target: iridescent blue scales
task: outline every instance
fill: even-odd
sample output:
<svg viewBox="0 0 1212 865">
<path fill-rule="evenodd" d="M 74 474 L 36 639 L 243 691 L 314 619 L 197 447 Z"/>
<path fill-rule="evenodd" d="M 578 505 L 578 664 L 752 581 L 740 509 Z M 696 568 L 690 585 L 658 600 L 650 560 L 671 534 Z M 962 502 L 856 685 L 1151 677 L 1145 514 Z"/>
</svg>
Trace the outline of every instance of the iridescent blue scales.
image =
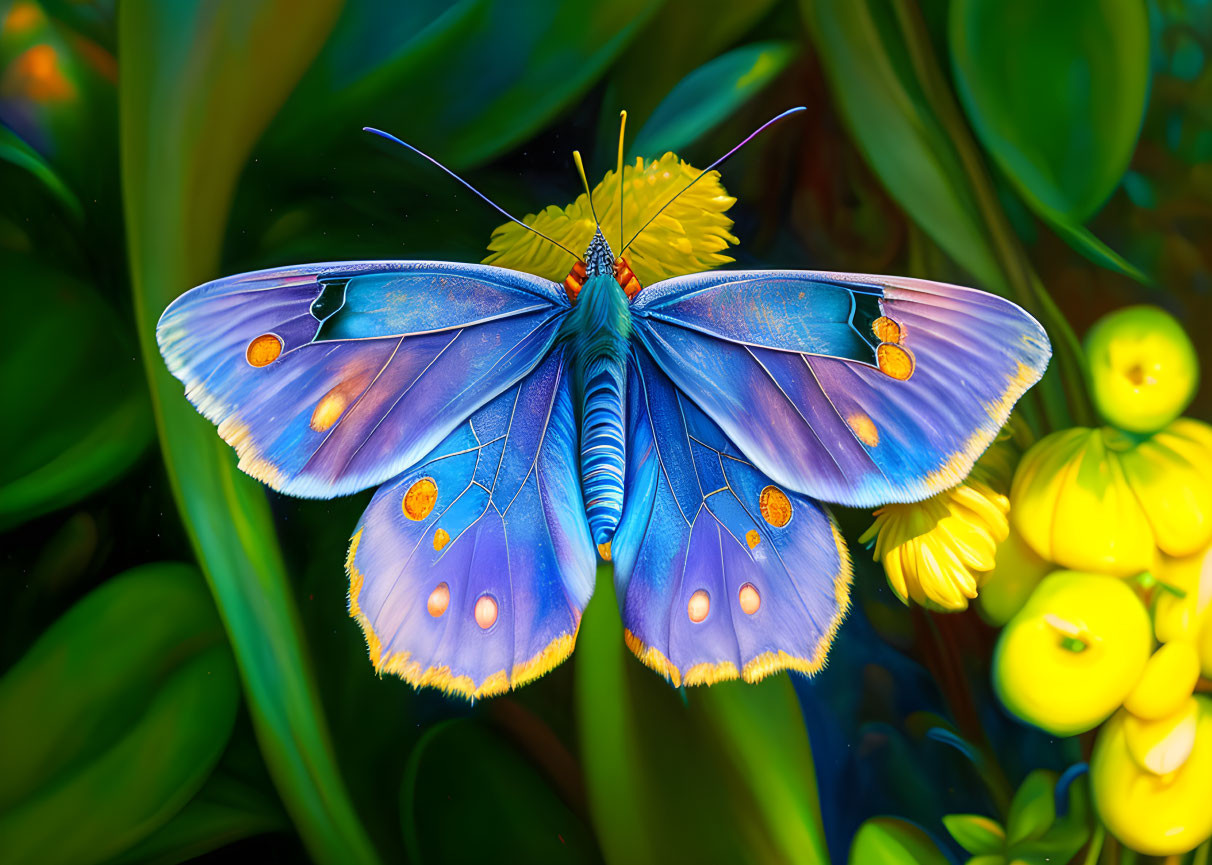
<svg viewBox="0 0 1212 865">
<path fill-rule="evenodd" d="M 717 272 L 681 277 L 643 288 L 602 242 L 562 285 L 500 268 L 431 262 L 357 262 L 283 268 L 222 279 L 187 292 L 166 310 L 156 333 L 169 370 L 185 383 L 186 395 L 238 451 L 241 468 L 281 492 L 320 499 L 380 487 L 354 532 L 347 557 L 351 614 L 363 628 L 375 668 L 471 698 L 500 693 L 544 673 L 571 653 L 599 557 L 612 558 L 626 641 L 640 659 L 678 685 L 759 678 L 781 669 L 818 670 L 847 607 L 848 553 L 822 502 L 862 507 L 923 498 L 958 482 L 997 433 L 1017 399 L 1042 375 L 1051 350 L 1040 326 L 1013 303 L 969 289 L 912 279 L 810 272 Z"/>
</svg>

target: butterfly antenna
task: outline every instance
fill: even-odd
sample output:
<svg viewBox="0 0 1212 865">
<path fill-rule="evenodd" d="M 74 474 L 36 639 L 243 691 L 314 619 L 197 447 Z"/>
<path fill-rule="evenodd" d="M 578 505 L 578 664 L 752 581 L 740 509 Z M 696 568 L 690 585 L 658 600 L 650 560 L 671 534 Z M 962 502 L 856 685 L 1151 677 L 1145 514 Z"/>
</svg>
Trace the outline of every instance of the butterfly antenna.
<svg viewBox="0 0 1212 865">
<path fill-rule="evenodd" d="M 704 176 L 721 164 L 757 136 L 769 127 L 791 115 L 807 110 L 805 106 L 797 106 L 783 112 L 767 121 L 730 150 L 709 165 L 659 209 L 631 238 L 619 253 L 620 257 L 634 241 L 661 213 Z"/>
<path fill-rule="evenodd" d="M 623 109 L 620 113 L 620 129 L 618 143 L 617 166 L 617 174 L 619 185 L 619 197 L 620 245 L 625 237 L 624 228 L 623 203 L 624 189 L 623 179 L 624 159 L 624 136 L 627 117 L 627 111 Z"/>
<path fill-rule="evenodd" d="M 453 178 L 509 220 L 568 253 L 578 260 L 580 256 L 557 241 L 511 215 L 464 179 L 434 158 L 415 147 L 391 134 L 372 127 L 364 127 L 363 131 L 369 132 L 400 145 L 425 159 Z"/>
<path fill-rule="evenodd" d="M 592 196 L 592 191 L 587 181 L 587 177 L 584 168 L 582 158 L 579 151 L 573 151 L 573 158 L 579 175 L 587 194 L 590 207 L 596 226 L 600 231 L 600 222 L 596 214 Z"/>
</svg>

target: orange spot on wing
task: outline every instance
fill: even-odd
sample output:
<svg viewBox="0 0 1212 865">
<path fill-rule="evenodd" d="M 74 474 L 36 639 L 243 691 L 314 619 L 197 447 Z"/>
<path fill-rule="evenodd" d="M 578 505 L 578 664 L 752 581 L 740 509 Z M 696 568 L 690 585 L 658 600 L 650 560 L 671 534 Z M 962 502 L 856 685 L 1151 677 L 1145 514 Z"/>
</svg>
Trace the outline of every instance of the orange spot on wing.
<svg viewBox="0 0 1212 865">
<path fill-rule="evenodd" d="M 313 411 L 309 427 L 318 432 L 323 432 L 329 429 L 341 416 L 348 404 L 347 388 L 341 383 L 328 392 L 317 404 Z"/>
<path fill-rule="evenodd" d="M 879 435 L 877 427 L 867 414 L 860 412 L 855 412 L 847 417 L 847 423 L 860 441 L 869 446 L 873 447 L 879 444 Z"/>
<path fill-rule="evenodd" d="M 872 329 L 873 333 L 881 342 L 894 343 L 899 343 L 903 335 L 900 325 L 892 319 L 885 316 L 881 316 L 872 321 Z"/>
<path fill-rule="evenodd" d="M 899 345 L 891 343 L 881 343 L 877 349 L 877 364 L 881 372 L 897 380 L 903 381 L 907 380 L 913 375 L 915 363 L 912 353 L 907 349 Z"/>
<path fill-rule="evenodd" d="M 275 333 L 265 333 L 251 340 L 246 349 L 246 360 L 253 367 L 263 367 L 272 363 L 280 356 L 283 346 L 283 342 Z"/>
<path fill-rule="evenodd" d="M 749 530 L 746 535 L 746 542 L 751 549 L 755 548 L 761 541 L 761 535 L 755 530 Z"/>
<path fill-rule="evenodd" d="M 438 528 L 435 533 L 433 541 L 434 550 L 438 551 L 442 550 L 450 541 L 450 537 L 447 531 L 441 528 Z"/>
<path fill-rule="evenodd" d="M 694 623 L 702 623 L 707 617 L 710 610 L 710 598 L 708 593 L 702 589 L 694 591 L 688 602 L 687 610 L 689 619 Z"/>
<path fill-rule="evenodd" d="M 436 503 L 437 491 L 436 485 L 432 478 L 425 477 L 417 481 L 409 488 L 402 501 L 402 509 L 405 516 L 412 520 L 417 521 L 425 519 L 433 509 Z"/>
<path fill-rule="evenodd" d="M 449 606 L 450 596 L 450 592 L 447 583 L 443 582 L 433 589 L 427 600 L 427 611 L 432 617 L 437 618 L 443 615 Z"/>
<path fill-rule="evenodd" d="M 759 593 L 755 586 L 751 583 L 745 583 L 740 589 L 738 595 L 738 601 L 743 611 L 748 615 L 752 615 L 756 613 L 760 607 L 761 603 L 761 598 Z"/>
<path fill-rule="evenodd" d="M 477 601 L 474 610 L 474 616 L 477 624 L 481 629 L 486 630 L 492 627 L 497 620 L 499 609 L 497 602 L 491 595 L 484 594 Z"/>
<path fill-rule="evenodd" d="M 761 491 L 759 499 L 759 510 L 766 522 L 775 527 L 785 526 L 792 517 L 792 506 L 790 501 L 783 491 L 774 486 L 767 486 Z"/>
</svg>

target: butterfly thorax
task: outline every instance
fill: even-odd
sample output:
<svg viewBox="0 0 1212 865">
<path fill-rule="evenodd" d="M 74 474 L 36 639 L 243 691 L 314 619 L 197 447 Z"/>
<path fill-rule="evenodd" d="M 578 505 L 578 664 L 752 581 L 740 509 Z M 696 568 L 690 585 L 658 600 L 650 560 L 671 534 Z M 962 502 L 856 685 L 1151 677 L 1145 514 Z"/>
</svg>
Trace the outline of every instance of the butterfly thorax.
<svg viewBox="0 0 1212 865">
<path fill-rule="evenodd" d="M 581 411 L 581 480 L 587 518 L 594 541 L 604 553 L 621 516 L 623 493 L 623 404 L 631 323 L 628 297 L 616 279 L 613 258 L 599 231 L 591 243 L 585 259 L 587 276 L 575 303 L 560 331 L 560 340 L 568 346 L 577 401 Z"/>
</svg>

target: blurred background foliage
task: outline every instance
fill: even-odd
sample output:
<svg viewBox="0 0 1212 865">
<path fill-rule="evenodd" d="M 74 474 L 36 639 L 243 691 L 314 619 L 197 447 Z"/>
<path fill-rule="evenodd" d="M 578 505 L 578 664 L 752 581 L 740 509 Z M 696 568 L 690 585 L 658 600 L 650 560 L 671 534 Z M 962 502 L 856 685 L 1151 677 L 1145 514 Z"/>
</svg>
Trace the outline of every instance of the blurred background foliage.
<svg viewBox="0 0 1212 865">
<path fill-rule="evenodd" d="M 9 863 L 162 863 L 241 856 L 336 863 L 512 861 L 844 862 L 852 845 L 858 862 L 963 861 L 954 837 L 984 844 L 984 824 L 943 828 L 945 814 L 991 813 L 1075 853 L 1087 837 L 1062 819 L 1035 831 L 1027 789 L 1052 789 L 1089 746 L 1014 722 L 991 696 L 988 661 L 996 633 L 971 612 L 944 618 L 900 605 L 857 540 L 870 514 L 838 514 L 855 553 L 857 602 L 823 674 L 673 691 L 626 652 L 607 573 L 585 617 L 574 659 L 523 691 L 471 706 L 374 676 L 346 603 L 342 563 L 348 534 L 371 493 L 326 503 L 279 498 L 236 471 L 233 456 L 163 368 L 152 335 L 160 311 L 183 290 L 221 274 L 304 261 L 399 257 L 480 261 L 498 217 L 446 178 L 359 131 L 379 126 L 431 151 L 519 216 L 577 196 L 570 150 L 589 152 L 597 176 L 612 164 L 618 110 L 630 111 L 631 156 L 672 151 L 702 166 L 771 115 L 798 103 L 811 110 L 741 151 L 724 169 L 742 266 L 893 272 L 972 284 L 1019 301 L 1048 325 L 1057 359 L 1023 411 L 1037 432 L 1092 420 L 1078 338 L 1102 312 L 1138 301 L 1158 305 L 1193 325 L 1212 316 L 1212 9 L 1209 0 L 752 0 L 613 0 L 417 0 L 258 0 L 16 0 L 0 5 L 0 256 L 8 337 L 0 344 L 5 456 L 0 469 L 0 858 Z M 1212 416 L 1207 375 L 1189 414 Z"/>
</svg>

